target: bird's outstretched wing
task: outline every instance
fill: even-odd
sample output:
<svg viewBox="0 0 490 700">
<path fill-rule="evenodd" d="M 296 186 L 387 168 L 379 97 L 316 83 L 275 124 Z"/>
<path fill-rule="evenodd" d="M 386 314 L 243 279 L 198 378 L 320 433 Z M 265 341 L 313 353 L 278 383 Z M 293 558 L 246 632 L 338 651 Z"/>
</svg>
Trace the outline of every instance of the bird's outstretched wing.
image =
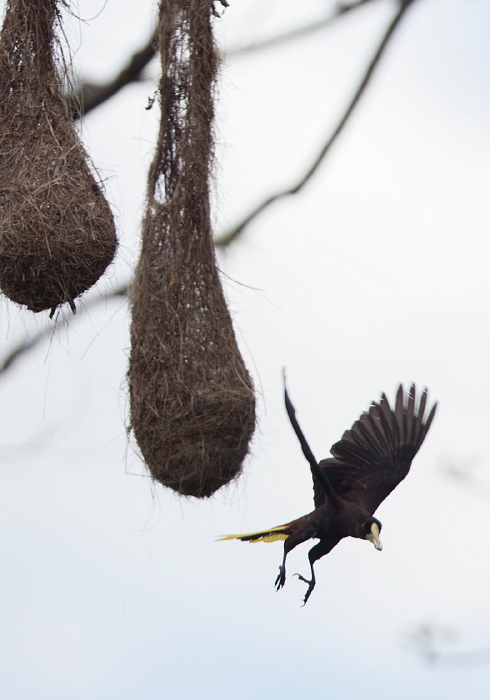
<svg viewBox="0 0 490 700">
<path fill-rule="evenodd" d="M 288 415 L 293 428 L 300 443 L 303 453 L 310 465 L 312 475 L 315 489 L 322 493 L 322 504 L 326 504 L 329 500 L 332 504 L 337 500 L 337 496 L 329 481 L 325 476 L 325 472 L 319 465 L 300 426 L 296 417 L 296 412 L 288 393 L 286 385 L 286 378 L 283 371 L 285 405 Z"/>
<path fill-rule="evenodd" d="M 422 393 L 418 402 L 415 385 L 411 386 L 407 396 L 401 385 L 398 389 L 394 408 L 391 407 L 384 393 L 379 402 L 373 402 L 368 411 L 364 413 L 331 449 L 333 457 L 321 461 L 319 465 L 336 493 L 342 498 L 357 503 L 373 513 L 394 488 L 403 480 L 408 473 L 413 459 L 423 442 L 432 422 L 437 404 L 433 406 L 426 418 L 427 388 Z M 317 478 L 313 475 L 315 506 L 323 505 L 326 501 L 325 491 Z"/>
</svg>

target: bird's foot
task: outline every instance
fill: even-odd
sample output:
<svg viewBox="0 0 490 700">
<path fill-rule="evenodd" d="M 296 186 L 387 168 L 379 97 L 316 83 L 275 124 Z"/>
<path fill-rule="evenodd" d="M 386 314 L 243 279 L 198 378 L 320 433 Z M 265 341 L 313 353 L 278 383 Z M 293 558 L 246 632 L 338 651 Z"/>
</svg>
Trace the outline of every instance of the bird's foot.
<svg viewBox="0 0 490 700">
<path fill-rule="evenodd" d="M 294 574 L 296 576 L 302 581 L 308 584 L 308 588 L 304 597 L 303 602 L 303 607 L 307 602 L 315 586 L 316 582 L 314 578 L 311 580 L 306 579 L 305 577 L 298 573 Z"/>
<path fill-rule="evenodd" d="M 285 567 L 281 565 L 279 568 L 279 573 L 276 579 L 275 583 L 276 591 L 279 591 L 285 584 L 286 576 Z"/>
</svg>

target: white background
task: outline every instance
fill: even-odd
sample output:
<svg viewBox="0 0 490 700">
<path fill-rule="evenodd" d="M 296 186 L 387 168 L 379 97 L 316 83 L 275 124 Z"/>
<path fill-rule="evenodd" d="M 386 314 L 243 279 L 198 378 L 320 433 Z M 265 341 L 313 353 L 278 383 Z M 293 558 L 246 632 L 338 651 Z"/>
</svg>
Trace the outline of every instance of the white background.
<svg viewBox="0 0 490 700">
<path fill-rule="evenodd" d="M 326 162 L 302 193 L 272 207 L 218 258 L 241 346 L 257 387 L 259 423 L 242 479 L 207 501 L 184 500 L 149 479 L 128 441 L 127 365 L 129 346 L 127 303 L 119 298 L 82 309 L 69 326 L 51 323 L 52 336 L 18 361 L 0 380 L 0 616 L 1 690 L 8 700 L 123 700 L 136 698 L 275 699 L 309 698 L 400 700 L 487 699 L 488 667 L 480 657 L 451 655 L 490 648 L 488 523 L 490 487 L 488 435 L 490 330 L 489 229 L 489 4 L 483 0 L 419 0 L 409 9 L 361 103 Z M 336 124 L 398 4 L 379 0 L 338 21 L 333 27 L 275 49 L 227 58 L 220 81 L 214 217 L 218 235 L 263 198 L 298 179 Z M 286 522 L 312 509 L 311 476 L 283 409 L 280 369 L 285 365 L 301 425 L 319 459 L 382 390 L 393 396 L 399 381 L 427 387 L 440 404 L 437 418 L 408 478 L 379 509 L 384 549 L 380 554 L 368 543 L 346 539 L 316 566 L 318 584 L 306 608 L 299 607 L 306 587 L 290 574 L 309 572 L 306 545 L 291 554 L 286 588 L 276 594 L 273 585 L 282 553 L 281 544 L 215 543 L 217 535 L 258 530 Z M 142 82 L 127 88 L 84 120 L 81 134 L 113 203 L 121 242 L 118 263 L 91 294 L 96 297 L 128 278 L 138 256 L 139 226 L 144 210 L 145 173 L 153 151 L 159 109 L 145 110 L 159 71 L 155 60 Z M 157 8 L 148 0 L 81 0 L 65 24 L 77 70 L 89 81 L 108 81 L 147 39 Z M 221 47 L 229 50 L 324 17 L 331 4 L 318 0 L 234 0 L 216 25 Z M 2 353 L 49 322 L 2 300 L 0 312 Z M 422 625 L 430 625 L 447 660 L 427 665 L 412 640 Z M 462 480 L 452 478 L 447 468 L 463 470 Z"/>
</svg>

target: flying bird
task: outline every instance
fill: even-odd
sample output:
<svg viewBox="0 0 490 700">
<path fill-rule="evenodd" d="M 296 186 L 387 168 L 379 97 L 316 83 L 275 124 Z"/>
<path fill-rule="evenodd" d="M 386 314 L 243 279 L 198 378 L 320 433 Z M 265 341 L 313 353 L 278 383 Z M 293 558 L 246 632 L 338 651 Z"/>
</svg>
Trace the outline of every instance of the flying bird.
<svg viewBox="0 0 490 700">
<path fill-rule="evenodd" d="M 370 541 L 378 551 L 383 550 L 380 538 L 381 522 L 373 516 L 380 504 L 407 475 L 413 459 L 420 448 L 430 427 L 437 407 L 436 402 L 425 418 L 428 393 L 425 388 L 418 400 L 414 383 L 406 394 L 401 384 L 397 392 L 394 407 L 390 406 L 385 394 L 366 411 L 330 450 L 332 457 L 317 462 L 299 425 L 294 409 L 285 386 L 285 402 L 288 415 L 312 472 L 315 509 L 311 513 L 283 525 L 254 533 L 222 536 L 220 540 L 235 539 L 251 542 L 284 540 L 284 555 L 275 584 L 277 591 L 284 586 L 286 578 L 286 560 L 288 553 L 298 545 L 310 539 L 320 540 L 309 551 L 311 579 L 295 574 L 308 585 L 303 604 L 307 602 L 315 586 L 314 562 L 327 554 L 344 538 L 349 536 Z"/>
</svg>

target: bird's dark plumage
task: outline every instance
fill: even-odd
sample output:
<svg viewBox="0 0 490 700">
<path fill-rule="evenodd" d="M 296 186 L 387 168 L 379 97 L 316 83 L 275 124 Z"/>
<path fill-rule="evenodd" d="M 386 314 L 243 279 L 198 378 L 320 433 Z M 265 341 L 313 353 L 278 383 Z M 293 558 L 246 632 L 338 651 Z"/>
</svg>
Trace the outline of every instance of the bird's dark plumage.
<svg viewBox="0 0 490 700">
<path fill-rule="evenodd" d="M 406 397 L 401 385 L 397 392 L 395 405 L 392 409 L 384 393 L 379 402 L 373 402 L 369 410 L 365 412 L 330 450 L 333 457 L 321 461 L 318 466 L 325 474 L 336 493 L 344 499 L 363 505 L 370 513 L 374 513 L 380 504 L 407 475 L 412 461 L 422 444 L 433 420 L 437 404 L 433 406 L 428 416 L 424 419 L 427 400 L 427 390 L 423 391 L 420 400 L 416 406 L 416 386 L 412 385 Z M 315 507 L 321 506 L 325 501 L 325 492 L 314 475 Z"/>
<path fill-rule="evenodd" d="M 331 449 L 332 457 L 317 462 L 296 419 L 295 410 L 285 388 L 285 399 L 287 412 L 312 471 L 315 511 L 284 525 L 248 535 L 230 535 L 222 539 L 239 539 L 252 542 L 284 539 L 284 557 L 276 582 L 277 590 L 285 584 L 285 565 L 287 554 L 300 543 L 313 537 L 321 540 L 310 551 L 311 580 L 298 576 L 309 585 L 304 601 L 306 603 L 315 585 L 314 562 L 329 552 L 347 535 L 371 541 L 378 550 L 382 548 L 379 538 L 381 524 L 373 515 L 380 504 L 407 475 L 413 459 L 423 442 L 433 420 L 437 404 L 435 403 L 426 417 L 427 389 L 417 400 L 416 388 L 413 384 L 406 395 L 401 384 L 398 389 L 394 406 L 390 406 L 385 394 L 364 413 Z"/>
</svg>

